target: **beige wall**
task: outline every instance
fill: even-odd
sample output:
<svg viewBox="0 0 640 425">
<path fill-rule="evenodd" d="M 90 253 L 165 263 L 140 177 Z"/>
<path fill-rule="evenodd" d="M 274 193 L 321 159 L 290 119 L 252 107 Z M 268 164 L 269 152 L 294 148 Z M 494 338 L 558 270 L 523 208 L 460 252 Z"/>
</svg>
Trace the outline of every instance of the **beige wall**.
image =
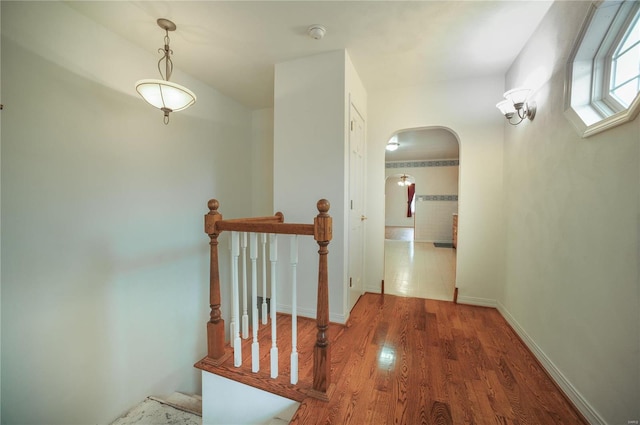
<svg viewBox="0 0 640 425">
<path fill-rule="evenodd" d="M 323 197 L 331 202 L 330 214 L 333 218 L 333 238 L 329 247 L 329 290 L 330 320 L 344 324 L 348 316 L 347 306 L 348 240 L 347 214 L 348 190 L 348 143 L 349 103 L 353 102 L 366 118 L 366 95 L 346 51 L 339 50 L 282 63 L 276 65 L 274 117 L 274 205 L 277 210 L 285 212 L 286 221 L 305 223 L 313 223 L 313 218 L 317 215 L 316 202 Z M 315 317 L 317 286 L 317 245 L 312 238 L 301 238 L 298 281 L 308 283 L 298 288 L 299 314 Z M 281 311 L 290 310 L 291 302 L 287 282 L 283 282 L 278 294 L 283 294 L 278 304 Z"/>
<path fill-rule="evenodd" d="M 407 187 L 397 185 L 398 177 L 396 176 L 397 172 L 390 173 L 387 170 L 387 174 L 391 174 L 391 176 L 388 175 L 385 181 L 385 226 L 414 227 L 414 216 L 411 217 L 407 217 L 407 213 L 408 191 Z M 412 176 L 409 172 L 408 176 Z"/>
<path fill-rule="evenodd" d="M 200 375 L 192 364 L 206 354 L 205 325 L 208 318 L 208 239 L 202 230 L 207 199 L 218 196 L 224 215 L 237 216 L 250 211 L 251 170 L 249 166 L 251 112 L 176 69 L 173 79 L 191 88 L 198 96 L 198 103 L 186 111 L 173 114 L 169 126 L 162 123 L 162 114 L 140 99 L 134 89 L 136 79 L 152 77 L 157 57 L 100 28 L 62 3 L 2 2 L 2 146 L 2 423 L 57 424 L 109 423 L 149 395 L 166 395 L 176 390 L 200 392 Z"/>
<path fill-rule="evenodd" d="M 500 299 L 501 309 L 525 337 L 592 423 L 624 424 L 640 418 L 640 285 L 639 277 L 640 169 L 640 119 L 586 139 L 581 139 L 563 113 L 565 76 L 565 64 L 591 2 L 556 2 L 507 75 L 505 89 L 524 84 L 537 90 L 534 96 L 538 109 L 535 120 L 515 127 L 505 125 L 504 178 L 506 243 L 505 287 Z"/>
<path fill-rule="evenodd" d="M 449 196 L 457 196 L 459 167 L 455 165 L 435 165 L 426 163 L 421 166 L 408 166 L 417 161 L 405 161 L 398 164 L 402 168 L 385 168 L 386 181 L 385 186 L 385 226 L 402 226 L 415 227 L 414 238 L 418 241 L 443 242 L 452 242 L 452 213 L 457 212 L 458 204 L 456 199 L 447 200 L 433 199 L 434 195 Z M 411 217 L 407 217 L 407 188 L 398 186 L 398 173 L 406 173 L 415 183 L 415 214 Z"/>
<path fill-rule="evenodd" d="M 273 148 L 274 120 L 273 122 L 274 112 L 273 108 L 257 110 L 252 112 L 252 181 L 252 192 L 254 195 L 251 200 L 252 204 L 252 216 L 267 216 L 275 213 L 273 205 L 273 165 L 274 157 Z"/>
<path fill-rule="evenodd" d="M 385 144 L 395 132 L 408 128 L 445 127 L 454 133 L 460 144 L 459 209 L 460 215 L 458 248 L 457 283 L 462 301 L 494 305 L 503 281 L 503 246 L 504 242 L 502 206 L 502 179 L 503 119 L 495 108 L 495 104 L 503 92 L 504 83 L 502 78 L 494 77 L 468 80 L 395 90 L 369 92 L 368 151 L 367 230 L 366 275 L 365 284 L 368 291 L 378 292 L 383 278 L 384 250 L 384 236 Z M 463 110 L 474 113 L 464 113 L 456 99 L 462 98 L 468 101 Z"/>
</svg>

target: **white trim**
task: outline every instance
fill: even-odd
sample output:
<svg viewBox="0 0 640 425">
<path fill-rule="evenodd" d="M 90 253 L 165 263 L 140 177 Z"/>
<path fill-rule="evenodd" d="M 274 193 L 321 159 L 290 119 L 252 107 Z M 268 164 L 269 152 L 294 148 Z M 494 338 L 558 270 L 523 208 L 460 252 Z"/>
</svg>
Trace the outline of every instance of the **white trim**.
<svg viewBox="0 0 640 425">
<path fill-rule="evenodd" d="M 364 292 L 367 293 L 367 292 L 377 294 L 381 294 L 382 290 L 381 289 L 381 283 L 380 283 L 376 286 L 369 286 L 365 285 L 364 288 Z"/>
<path fill-rule="evenodd" d="M 315 320 L 317 314 L 315 309 L 310 308 L 306 308 L 298 306 L 297 309 L 297 317 L 303 317 Z M 344 314 L 331 313 L 330 311 L 329 318 L 330 323 L 346 324 L 347 319 Z M 287 314 L 292 314 L 292 306 L 288 305 L 278 304 L 276 312 Z"/>
<path fill-rule="evenodd" d="M 640 94 L 639 94 L 629 108 L 625 110 L 587 126 L 577 113 L 574 108 L 565 109 L 565 116 L 574 126 L 583 139 L 602 132 L 609 129 L 629 122 L 635 119 L 640 112 Z"/>
<path fill-rule="evenodd" d="M 497 301 L 493 299 L 480 298 L 476 297 L 471 297 L 459 295 L 456 301 L 460 304 L 463 304 L 476 306 L 497 308 Z"/>
<path fill-rule="evenodd" d="M 555 382 L 574 405 L 585 417 L 590 424 L 603 425 L 607 425 L 607 423 L 571 383 L 546 354 L 527 333 L 523 328 L 501 303 L 497 302 L 497 309 L 502 316 L 519 336 Z"/>
<path fill-rule="evenodd" d="M 613 107 L 619 102 L 614 103 L 609 92 L 609 62 L 613 51 L 618 48 L 621 38 L 626 32 L 639 7 L 632 1 L 625 0 L 618 2 L 610 2 L 594 1 L 582 25 L 581 31 L 576 40 L 566 66 L 565 81 L 565 116 L 574 126 L 582 138 L 586 138 L 635 119 L 640 111 L 640 95 L 639 93 L 626 109 Z M 616 8 L 615 13 L 611 13 L 611 8 Z"/>
<path fill-rule="evenodd" d="M 640 95 L 638 95 L 628 109 L 621 111 L 587 127 L 581 136 L 585 138 L 599 133 L 614 127 L 634 120 L 640 110 Z"/>
</svg>

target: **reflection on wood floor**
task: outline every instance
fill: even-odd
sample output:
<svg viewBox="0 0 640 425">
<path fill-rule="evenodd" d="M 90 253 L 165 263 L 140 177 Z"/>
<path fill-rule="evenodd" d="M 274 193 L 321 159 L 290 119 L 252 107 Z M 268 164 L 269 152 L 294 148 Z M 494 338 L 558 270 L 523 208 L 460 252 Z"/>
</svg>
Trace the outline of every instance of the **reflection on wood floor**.
<svg viewBox="0 0 640 425">
<path fill-rule="evenodd" d="M 486 425 L 507 424 L 586 424 L 559 391 L 539 364 L 496 309 L 455 304 L 448 302 L 366 293 L 353 309 L 349 327 L 330 328 L 332 376 L 335 389 L 328 402 L 310 398 L 305 399 L 291 421 L 292 425 L 335 424 L 352 425 L 375 424 L 424 425 L 439 424 L 445 425 L 468 424 Z"/>
<path fill-rule="evenodd" d="M 384 232 L 390 237 L 385 239 L 385 271 L 384 275 L 385 293 L 399 296 L 425 298 L 438 300 L 453 301 L 455 283 L 456 250 L 452 248 L 436 248 L 432 242 L 413 242 L 413 228 L 387 227 Z"/>
</svg>

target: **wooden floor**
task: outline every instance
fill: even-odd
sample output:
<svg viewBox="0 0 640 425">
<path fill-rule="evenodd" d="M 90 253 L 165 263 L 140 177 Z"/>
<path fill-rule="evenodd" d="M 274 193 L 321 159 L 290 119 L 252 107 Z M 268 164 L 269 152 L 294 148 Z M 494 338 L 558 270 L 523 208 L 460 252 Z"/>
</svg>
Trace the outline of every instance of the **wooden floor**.
<svg viewBox="0 0 640 425">
<path fill-rule="evenodd" d="M 454 304 L 450 302 L 372 294 L 365 294 L 359 300 L 352 313 L 348 327 L 336 325 L 330 326 L 332 377 L 335 388 L 328 403 L 304 395 L 310 386 L 312 362 L 309 337 L 299 343 L 301 386 L 295 393 L 302 403 L 290 424 L 566 424 L 587 424 L 560 392 L 518 337 L 495 309 Z M 282 346 L 280 368 L 288 376 L 288 349 Z M 263 376 L 252 378 L 259 383 L 269 381 L 266 370 Z M 278 386 L 286 389 L 288 377 L 283 375 Z M 282 336 L 287 333 L 286 322 L 277 331 Z M 298 333 L 302 336 L 303 329 L 313 323 L 304 321 Z"/>
</svg>

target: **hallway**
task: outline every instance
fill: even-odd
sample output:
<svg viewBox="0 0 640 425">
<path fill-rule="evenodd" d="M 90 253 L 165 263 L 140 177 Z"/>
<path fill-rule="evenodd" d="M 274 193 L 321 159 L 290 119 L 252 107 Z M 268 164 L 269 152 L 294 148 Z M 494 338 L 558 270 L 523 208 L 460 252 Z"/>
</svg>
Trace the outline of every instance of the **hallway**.
<svg viewBox="0 0 640 425">
<path fill-rule="evenodd" d="M 384 292 L 388 294 L 409 297 L 414 297 L 448 301 L 453 300 L 455 282 L 456 250 L 452 248 L 436 248 L 432 242 L 414 242 L 408 238 L 406 232 L 402 233 L 395 232 L 400 236 L 394 236 L 394 232 L 388 232 L 385 241 L 385 255 Z"/>
<path fill-rule="evenodd" d="M 332 347 L 332 377 L 335 388 L 328 402 L 306 397 L 292 419 L 291 425 L 334 424 L 407 424 L 440 424 L 445 425 L 468 424 L 486 425 L 505 424 L 587 424 L 553 383 L 537 361 L 496 309 L 456 304 L 446 302 L 367 293 L 359 299 L 352 313 L 349 327 L 332 324 L 329 330 Z M 304 344 L 305 355 L 311 351 L 309 344 Z"/>
</svg>

